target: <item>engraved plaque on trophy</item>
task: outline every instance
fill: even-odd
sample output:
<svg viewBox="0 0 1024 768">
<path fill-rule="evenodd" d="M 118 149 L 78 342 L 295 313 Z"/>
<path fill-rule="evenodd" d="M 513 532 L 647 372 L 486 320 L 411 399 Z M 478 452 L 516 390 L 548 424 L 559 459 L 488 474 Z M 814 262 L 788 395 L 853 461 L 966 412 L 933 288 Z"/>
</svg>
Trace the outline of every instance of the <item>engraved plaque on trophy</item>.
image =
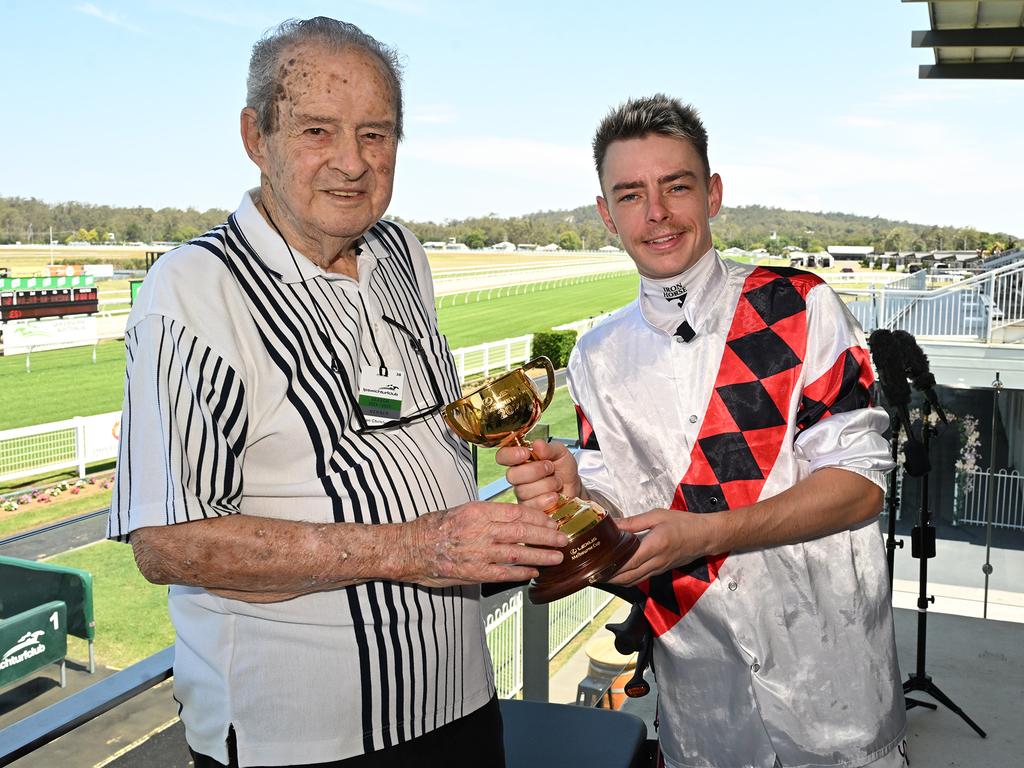
<svg viewBox="0 0 1024 768">
<path fill-rule="evenodd" d="M 533 603 L 545 603 L 564 597 L 586 586 L 609 578 L 621 568 L 637 549 L 641 540 L 632 533 L 620 531 L 609 514 L 594 502 L 560 496 L 558 500 L 545 511 L 569 538 L 568 544 L 561 548 L 563 559 L 560 564 L 541 568 L 541 575 L 530 584 L 529 595 Z M 554 396 L 554 370 L 548 357 L 538 357 L 519 368 L 494 379 L 445 407 L 443 413 L 446 422 L 462 438 L 483 447 L 499 447 L 509 445 L 529 447 L 522 438 L 536 423 Z M 542 397 L 529 374 L 530 370 L 546 373 L 546 391 Z"/>
</svg>

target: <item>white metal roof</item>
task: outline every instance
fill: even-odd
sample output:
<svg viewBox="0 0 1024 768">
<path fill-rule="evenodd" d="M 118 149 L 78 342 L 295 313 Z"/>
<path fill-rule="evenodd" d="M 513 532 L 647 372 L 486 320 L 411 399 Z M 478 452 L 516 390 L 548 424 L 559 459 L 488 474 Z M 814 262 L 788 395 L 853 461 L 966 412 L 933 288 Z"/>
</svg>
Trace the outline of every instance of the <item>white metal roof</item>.
<svg viewBox="0 0 1024 768">
<path fill-rule="evenodd" d="M 916 48 L 932 48 L 935 64 L 919 66 L 919 78 L 932 78 L 1024 79 L 1024 0 L 902 0 L 906 2 L 926 3 L 930 28 L 912 32 L 912 46 Z"/>
</svg>

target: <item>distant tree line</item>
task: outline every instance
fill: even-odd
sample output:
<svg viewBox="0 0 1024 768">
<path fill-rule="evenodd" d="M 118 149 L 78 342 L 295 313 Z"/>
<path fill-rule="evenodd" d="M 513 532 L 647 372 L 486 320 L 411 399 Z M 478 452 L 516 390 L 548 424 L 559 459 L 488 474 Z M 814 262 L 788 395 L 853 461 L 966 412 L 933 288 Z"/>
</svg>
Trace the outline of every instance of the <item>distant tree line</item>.
<svg viewBox="0 0 1024 768">
<path fill-rule="evenodd" d="M 212 209 L 202 212 L 192 209 L 162 208 L 158 210 L 142 207 L 127 208 L 72 202 L 51 204 L 34 198 L 0 197 L 0 244 L 14 242 L 47 244 L 52 227 L 53 240 L 62 243 L 75 241 L 98 242 L 125 242 L 184 241 L 194 238 L 225 220 L 230 212 L 219 209 Z"/>
<path fill-rule="evenodd" d="M 877 251 L 1006 249 L 1018 245 L 1020 238 L 1003 232 L 989 233 L 966 227 L 944 227 L 832 212 L 809 213 L 761 206 L 723 208 L 711 227 L 717 248 L 739 247 L 750 251 L 761 247 L 778 254 L 788 245 L 812 252 L 824 250 L 828 245 L 871 245 Z M 54 241 L 131 242 L 184 241 L 197 236 L 227 219 L 228 210 L 123 208 L 74 202 L 51 204 L 34 198 L 0 197 L 0 243 L 27 242 L 46 243 L 52 226 Z M 421 241 L 446 241 L 452 238 L 474 249 L 502 242 L 543 245 L 554 243 L 566 250 L 595 249 L 608 245 L 620 246 L 619 240 L 606 229 L 594 205 L 567 210 L 548 211 L 503 218 L 495 214 L 436 223 L 391 217 L 409 227 Z"/>
</svg>

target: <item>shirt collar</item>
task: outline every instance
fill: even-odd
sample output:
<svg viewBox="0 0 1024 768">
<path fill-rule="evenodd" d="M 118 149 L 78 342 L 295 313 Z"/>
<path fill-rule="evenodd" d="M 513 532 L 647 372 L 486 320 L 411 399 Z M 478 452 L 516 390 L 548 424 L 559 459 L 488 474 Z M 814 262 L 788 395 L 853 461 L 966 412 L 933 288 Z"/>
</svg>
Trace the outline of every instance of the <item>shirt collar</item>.
<svg viewBox="0 0 1024 768">
<path fill-rule="evenodd" d="M 254 200 L 260 189 L 254 188 L 244 193 L 238 208 L 233 215 L 235 220 L 258 259 L 284 283 L 295 283 L 321 277 L 331 281 L 352 279 L 337 273 L 326 271 L 292 246 L 291 253 L 282 236 L 270 225 L 259 211 Z M 372 271 L 378 259 L 388 257 L 391 253 L 382 246 L 372 228 L 361 238 L 357 247 L 360 282 Z"/>
<path fill-rule="evenodd" d="M 673 277 L 657 279 L 640 276 L 640 286 L 639 307 L 644 320 L 653 327 L 671 336 L 683 321 L 687 322 L 694 331 L 700 331 L 709 315 L 714 311 L 717 297 L 727 281 L 726 265 L 713 247 L 687 270 Z"/>
</svg>

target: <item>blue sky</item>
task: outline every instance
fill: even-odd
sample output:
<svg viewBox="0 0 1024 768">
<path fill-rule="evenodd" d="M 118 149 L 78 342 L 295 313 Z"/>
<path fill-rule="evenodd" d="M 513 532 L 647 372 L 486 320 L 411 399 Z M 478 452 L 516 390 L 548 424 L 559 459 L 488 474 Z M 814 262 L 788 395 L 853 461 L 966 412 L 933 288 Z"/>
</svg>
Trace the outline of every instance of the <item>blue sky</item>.
<svg viewBox="0 0 1024 768">
<path fill-rule="evenodd" d="M 826 210 L 1023 234 L 1021 136 L 1024 131 L 1024 81 L 919 81 L 916 66 L 933 62 L 931 51 L 910 49 L 911 30 L 928 28 L 926 3 L 885 0 L 677 0 L 673 2 L 356 0 L 268 2 L 260 0 L 72 1 L 8 0 L 0 4 L 0 66 L 5 107 L 0 125 L 0 195 L 121 205 L 235 208 L 243 190 L 259 180 L 237 137 L 247 62 L 252 43 L 282 18 L 327 14 L 346 19 L 400 50 L 405 62 L 407 137 L 401 148 L 391 213 L 411 219 L 451 219 L 492 212 L 509 215 L 589 204 L 598 190 L 588 151 L 592 130 L 609 107 L 630 96 L 664 91 L 697 105 L 710 132 L 710 164 L 724 177 L 725 205 L 758 204 L 803 210 Z"/>
</svg>

